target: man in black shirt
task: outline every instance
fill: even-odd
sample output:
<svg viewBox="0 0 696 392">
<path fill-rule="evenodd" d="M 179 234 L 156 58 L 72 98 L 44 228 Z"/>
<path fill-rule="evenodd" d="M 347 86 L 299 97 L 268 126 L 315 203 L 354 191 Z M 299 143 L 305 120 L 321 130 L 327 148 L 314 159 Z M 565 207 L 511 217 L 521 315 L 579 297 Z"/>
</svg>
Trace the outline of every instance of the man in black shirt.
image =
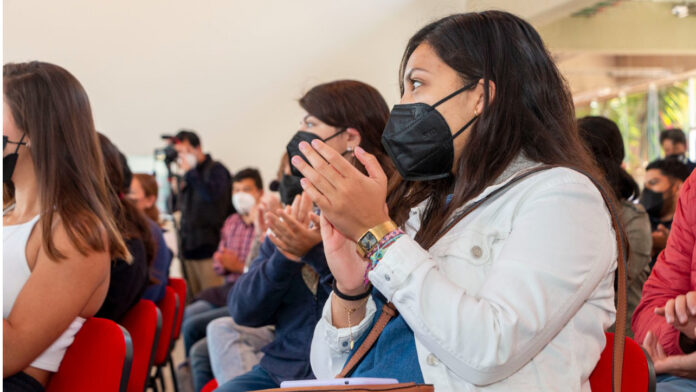
<svg viewBox="0 0 696 392">
<path fill-rule="evenodd" d="M 231 200 L 231 176 L 228 170 L 220 163 L 212 159 L 209 154 L 202 153 L 200 140 L 196 133 L 188 130 L 182 130 L 176 135 L 174 146 L 178 153 L 177 162 L 183 173 L 181 191 L 177 199 L 178 208 L 181 212 L 181 221 L 180 230 L 182 245 L 183 266 L 186 270 L 192 294 L 195 295 L 203 289 L 223 284 L 222 278 L 214 272 L 212 257 L 217 248 L 220 237 L 220 232 L 225 220 L 233 211 Z"/>
</svg>

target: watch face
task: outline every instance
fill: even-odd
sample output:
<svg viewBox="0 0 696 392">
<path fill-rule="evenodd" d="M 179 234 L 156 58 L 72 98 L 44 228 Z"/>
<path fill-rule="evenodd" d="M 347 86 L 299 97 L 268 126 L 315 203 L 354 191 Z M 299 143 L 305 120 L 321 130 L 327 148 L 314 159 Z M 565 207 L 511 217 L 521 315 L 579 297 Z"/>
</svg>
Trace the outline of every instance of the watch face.
<svg viewBox="0 0 696 392">
<path fill-rule="evenodd" d="M 359 241 L 359 243 L 360 247 L 366 251 L 372 250 L 371 249 L 375 246 L 376 246 L 378 242 L 376 238 L 371 232 L 367 232 Z"/>
</svg>

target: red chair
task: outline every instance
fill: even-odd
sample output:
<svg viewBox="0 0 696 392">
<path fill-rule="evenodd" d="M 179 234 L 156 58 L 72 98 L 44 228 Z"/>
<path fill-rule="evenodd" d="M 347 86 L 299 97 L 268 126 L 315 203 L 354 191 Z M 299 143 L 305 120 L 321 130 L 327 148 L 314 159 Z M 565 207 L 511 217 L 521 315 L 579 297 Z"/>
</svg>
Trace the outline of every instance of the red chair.
<svg viewBox="0 0 696 392">
<path fill-rule="evenodd" d="M 656 387 L 656 376 L 652 361 L 645 351 L 632 339 L 626 336 L 625 341 L 621 386 L 622 384 L 622 391 L 639 392 L 654 392 Z M 606 332 L 606 346 L 601 355 L 600 360 L 590 376 L 590 383 L 592 392 L 612 392 L 612 372 L 613 364 L 612 360 L 614 337 L 614 333 Z"/>
<path fill-rule="evenodd" d="M 179 300 L 180 307 L 182 310 L 187 302 L 186 300 L 187 292 L 187 285 L 185 280 L 180 278 L 174 278 L 170 277 L 168 285 L 177 293 Z M 174 341 L 178 340 L 180 335 L 184 312 L 182 311 L 177 313 L 177 316 L 173 336 Z"/>
<path fill-rule="evenodd" d="M 46 388 L 46 392 L 73 392 L 90 391 L 125 392 L 127 388 L 133 352 L 133 347 L 129 333 L 113 321 L 105 319 L 92 317 L 87 319 L 75 337 L 74 341 L 67 350 L 58 370 L 52 377 Z"/>
<path fill-rule="evenodd" d="M 217 380 L 213 379 L 204 386 L 201 390 L 201 392 L 213 392 L 218 386 Z"/>
<path fill-rule="evenodd" d="M 178 298 L 178 302 L 181 310 L 177 312 L 172 339 L 172 349 L 173 347 L 173 343 L 177 341 L 180 335 L 183 319 L 185 305 L 186 303 L 187 289 L 186 280 L 179 278 L 174 278 L 170 277 L 168 285 L 170 287 L 176 292 Z M 178 392 L 178 384 L 176 379 L 174 365 L 170 350 L 167 357 L 167 361 L 173 378 L 173 384 L 175 392 Z"/>
<path fill-rule="evenodd" d="M 162 316 L 160 311 L 152 301 L 141 299 L 124 317 L 120 322 L 130 333 L 133 343 L 133 359 L 130 376 L 128 384 L 128 392 L 144 392 L 147 379 L 154 360 L 155 349 L 159 336 L 162 323 Z"/>
<path fill-rule="evenodd" d="M 155 352 L 154 365 L 156 368 L 155 374 L 150 379 L 148 386 L 152 387 L 155 391 L 159 390 L 157 386 L 157 380 L 159 380 L 163 391 L 165 389 L 162 368 L 166 363 L 168 355 L 171 350 L 173 342 L 172 338 L 173 334 L 174 326 L 179 310 L 179 303 L 177 295 L 171 287 L 167 286 L 165 290 L 164 298 L 156 304 L 162 315 L 162 326 Z M 176 375 L 172 372 L 172 379 L 176 380 Z"/>
</svg>

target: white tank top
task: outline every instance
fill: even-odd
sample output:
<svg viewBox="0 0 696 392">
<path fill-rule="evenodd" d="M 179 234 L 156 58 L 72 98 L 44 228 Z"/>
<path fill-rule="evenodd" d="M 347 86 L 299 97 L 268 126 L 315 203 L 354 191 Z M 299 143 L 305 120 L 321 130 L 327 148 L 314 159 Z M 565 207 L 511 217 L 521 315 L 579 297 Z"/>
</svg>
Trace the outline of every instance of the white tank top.
<svg viewBox="0 0 696 392">
<path fill-rule="evenodd" d="M 27 242 L 32 231 L 40 216 L 36 216 L 28 222 L 16 225 L 4 225 L 3 231 L 3 318 L 7 320 L 17 297 L 31 274 L 25 254 Z M 85 319 L 81 317 L 77 317 L 60 337 L 35 360 L 30 366 L 52 372 L 56 372 L 68 347 L 72 344 L 74 337 L 84 323 Z"/>
</svg>

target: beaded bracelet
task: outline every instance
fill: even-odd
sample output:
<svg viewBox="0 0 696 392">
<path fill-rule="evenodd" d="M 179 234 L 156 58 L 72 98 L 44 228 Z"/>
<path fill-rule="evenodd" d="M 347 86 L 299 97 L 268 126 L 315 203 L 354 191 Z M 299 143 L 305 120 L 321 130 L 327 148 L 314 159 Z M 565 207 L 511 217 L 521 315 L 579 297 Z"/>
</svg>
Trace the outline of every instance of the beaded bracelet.
<svg viewBox="0 0 696 392">
<path fill-rule="evenodd" d="M 364 278 L 364 285 L 367 287 L 369 280 L 368 276 L 369 272 L 373 270 L 384 256 L 386 249 L 395 243 L 399 238 L 405 234 L 403 230 L 398 229 L 389 233 L 383 237 L 380 241 L 368 255 L 370 262 L 367 267 L 365 271 Z"/>
</svg>

